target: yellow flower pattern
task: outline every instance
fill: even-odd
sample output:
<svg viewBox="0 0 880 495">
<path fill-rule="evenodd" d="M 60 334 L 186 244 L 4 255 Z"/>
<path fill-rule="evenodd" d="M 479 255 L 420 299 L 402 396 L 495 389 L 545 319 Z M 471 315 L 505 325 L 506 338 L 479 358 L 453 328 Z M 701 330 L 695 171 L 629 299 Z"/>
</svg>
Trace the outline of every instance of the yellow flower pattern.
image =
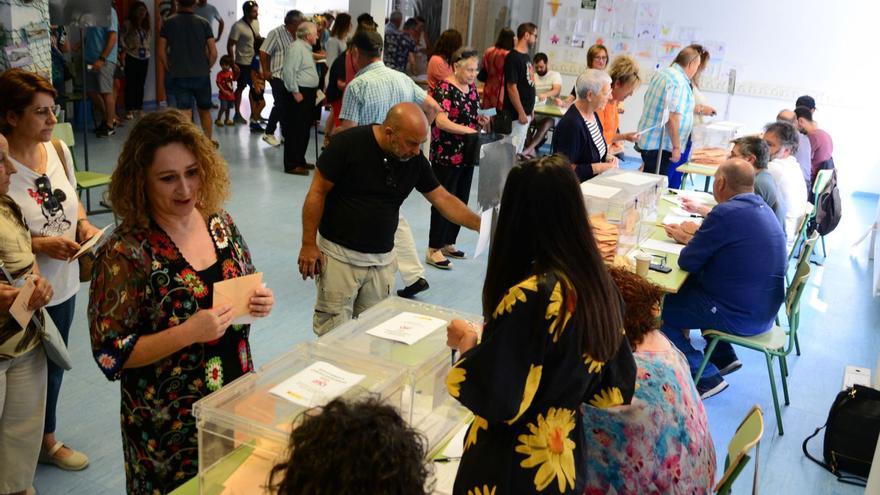
<svg viewBox="0 0 880 495">
<path fill-rule="evenodd" d="M 480 429 L 487 430 L 488 428 L 488 422 L 483 418 L 476 415 L 468 431 L 465 441 L 463 449 L 466 451 L 469 447 L 477 443 L 477 436 Z"/>
<path fill-rule="evenodd" d="M 460 391 L 461 383 L 465 381 L 466 377 L 466 369 L 457 366 L 463 363 L 463 359 L 453 367 L 449 371 L 446 378 L 446 384 L 448 392 L 452 397 L 457 398 L 460 396 Z"/>
<path fill-rule="evenodd" d="M 507 312 L 510 312 L 517 302 L 524 302 L 527 300 L 525 291 L 538 292 L 538 283 L 537 276 L 533 276 L 510 288 L 498 305 L 493 313 L 493 318 L 497 318 Z"/>
<path fill-rule="evenodd" d="M 575 485 L 575 462 L 574 457 L 575 441 L 568 437 L 575 428 L 575 411 L 563 408 L 550 408 L 545 418 L 541 413 L 537 417 L 537 425 L 528 423 L 530 434 L 521 434 L 517 439 L 520 444 L 516 447 L 515 452 L 527 455 L 526 459 L 521 461 L 520 466 L 527 469 L 538 466 L 534 481 L 537 492 L 546 489 L 555 479 L 560 492 L 566 492 L 568 485 L 572 490 Z"/>
<path fill-rule="evenodd" d="M 605 364 L 606 363 L 594 359 L 586 353 L 582 355 L 584 362 L 588 367 L 588 373 L 600 374 L 602 370 Z"/>
<path fill-rule="evenodd" d="M 594 395 L 593 399 L 590 400 L 589 404 L 595 407 L 603 409 L 621 405 L 625 402 L 624 401 L 621 391 L 618 387 L 611 387 L 603 390 L 599 393 Z"/>
<path fill-rule="evenodd" d="M 550 297 L 550 302 L 547 307 L 545 315 L 545 319 L 549 320 L 553 320 L 550 324 L 548 331 L 553 337 L 553 342 L 556 343 L 567 325 L 571 317 L 571 313 L 568 308 L 564 306 L 562 287 L 561 283 L 557 282 Z"/>
<path fill-rule="evenodd" d="M 539 386 L 543 367 L 539 366 L 531 365 L 530 370 L 526 379 L 526 383 L 524 388 L 523 397 L 518 412 L 515 417 L 506 422 L 509 424 L 515 423 L 530 406 Z"/>
<path fill-rule="evenodd" d="M 490 490 L 489 486 L 484 484 L 482 488 L 478 486 L 472 489 L 467 491 L 467 495 L 496 495 L 497 486 L 493 485 Z"/>
</svg>

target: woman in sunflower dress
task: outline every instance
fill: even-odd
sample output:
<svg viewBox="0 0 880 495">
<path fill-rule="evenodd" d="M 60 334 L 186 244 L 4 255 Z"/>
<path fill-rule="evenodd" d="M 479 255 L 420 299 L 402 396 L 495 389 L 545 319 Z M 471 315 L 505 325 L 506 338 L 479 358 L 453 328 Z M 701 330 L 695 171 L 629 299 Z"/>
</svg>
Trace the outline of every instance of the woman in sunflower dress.
<svg viewBox="0 0 880 495">
<path fill-rule="evenodd" d="M 448 344 L 463 353 L 446 377 L 449 392 L 476 415 L 467 432 L 454 490 L 454 494 L 489 495 L 540 493 L 578 493 L 583 488 L 585 455 L 581 406 L 584 401 L 600 408 L 628 404 L 633 394 L 636 369 L 631 351 L 624 338 L 621 300 L 599 254 L 588 223 L 578 181 L 567 161 L 557 154 L 525 162 L 511 171 L 506 182 L 483 290 L 483 311 L 486 322 L 479 344 L 476 330 L 468 323 L 455 319 L 448 328 Z"/>
<path fill-rule="evenodd" d="M 254 273 L 250 253 L 230 215 L 220 208 L 229 188 L 225 164 L 205 136 L 177 110 L 145 115 L 131 131 L 111 180 L 110 199 L 122 224 L 99 250 L 90 291 L 89 320 L 94 359 L 108 379 L 121 381 L 121 425 L 128 494 L 168 493 L 198 473 L 198 448 L 193 403 L 253 369 L 248 337 L 249 325 L 231 325 L 233 314 L 230 304 L 214 304 L 213 283 Z M 274 302 L 271 289 L 257 289 L 248 304 L 252 316 L 267 316 Z"/>
</svg>

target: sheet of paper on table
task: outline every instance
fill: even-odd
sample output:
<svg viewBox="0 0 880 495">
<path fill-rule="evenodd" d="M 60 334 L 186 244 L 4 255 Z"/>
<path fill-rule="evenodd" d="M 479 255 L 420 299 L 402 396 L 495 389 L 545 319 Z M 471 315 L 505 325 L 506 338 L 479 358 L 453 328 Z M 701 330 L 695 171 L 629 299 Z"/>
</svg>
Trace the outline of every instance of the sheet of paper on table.
<svg viewBox="0 0 880 495">
<path fill-rule="evenodd" d="M 35 311 L 28 309 L 28 304 L 35 289 L 35 283 L 33 278 L 27 278 L 24 284 L 19 290 L 19 294 L 13 302 L 9 309 L 10 313 L 23 330 L 27 327 Z"/>
<path fill-rule="evenodd" d="M 381 338 L 401 342 L 408 345 L 412 345 L 439 328 L 446 326 L 448 322 L 445 320 L 425 315 L 407 312 L 403 312 L 366 331 L 367 334 Z"/>
<path fill-rule="evenodd" d="M 665 216 L 662 223 L 665 225 L 678 224 L 685 222 L 692 222 L 701 225 L 704 219 L 701 217 L 693 217 L 689 214 L 683 215 L 670 213 Z"/>
<path fill-rule="evenodd" d="M 475 250 L 474 257 L 475 259 L 485 252 L 489 246 L 491 238 L 491 228 L 494 209 L 493 207 L 482 212 L 481 217 L 481 224 L 477 244 Z"/>
<path fill-rule="evenodd" d="M 588 181 L 581 184 L 581 190 L 584 196 L 588 196 L 605 199 L 611 198 L 621 190 L 621 189 L 592 183 Z"/>
<path fill-rule="evenodd" d="M 686 198 L 706 204 L 712 204 L 717 203 L 713 195 L 709 193 L 701 191 L 681 190 L 676 190 L 676 194 L 680 197 Z"/>
<path fill-rule="evenodd" d="M 68 263 L 76 260 L 87 252 L 91 250 L 103 236 L 106 231 L 110 226 L 109 224 L 95 234 L 81 245 L 81 246 L 78 252 L 68 259 Z"/>
<path fill-rule="evenodd" d="M 672 241 L 664 241 L 653 239 L 649 239 L 641 243 L 640 248 L 654 251 L 658 251 L 678 255 L 685 246 Z"/>
<path fill-rule="evenodd" d="M 262 282 L 263 278 L 262 272 L 234 278 L 215 283 L 213 286 L 214 296 L 213 302 L 215 307 L 225 304 L 233 305 L 233 319 L 232 324 L 251 324 L 255 322 L 256 318 L 250 315 L 250 308 L 249 310 L 250 299 L 258 288 L 264 286 Z"/>
<path fill-rule="evenodd" d="M 270 393 L 305 407 L 311 407 L 324 404 L 343 394 L 349 389 L 363 380 L 365 375 L 351 373 L 325 362 L 318 361 L 272 388 Z"/>
<path fill-rule="evenodd" d="M 610 176 L 609 175 L 608 180 L 632 185 L 639 186 L 656 182 L 658 177 L 654 176 L 650 176 L 634 173 L 622 173 Z"/>
</svg>

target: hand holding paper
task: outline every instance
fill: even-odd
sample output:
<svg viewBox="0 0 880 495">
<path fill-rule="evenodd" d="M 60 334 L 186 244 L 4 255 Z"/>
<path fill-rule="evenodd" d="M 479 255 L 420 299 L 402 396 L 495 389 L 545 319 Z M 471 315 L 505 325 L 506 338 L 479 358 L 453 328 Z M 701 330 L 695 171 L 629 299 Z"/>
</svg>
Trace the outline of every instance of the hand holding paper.
<svg viewBox="0 0 880 495">
<path fill-rule="evenodd" d="M 256 316 L 265 316 L 269 311 L 274 301 L 271 291 L 262 287 L 262 272 L 222 281 L 214 284 L 214 306 L 223 305 L 230 305 L 232 309 L 232 324 L 249 324 L 254 322 Z M 257 299 L 255 306 L 258 314 L 253 314 L 252 305 L 252 299 Z M 262 288 L 259 295 L 256 292 Z"/>
<path fill-rule="evenodd" d="M 29 302 L 36 286 L 35 282 L 33 278 L 28 278 L 24 284 L 19 290 L 19 294 L 13 302 L 9 312 L 24 330 L 28 325 L 35 310 L 30 308 Z"/>
<path fill-rule="evenodd" d="M 101 229 L 92 236 L 86 241 L 81 244 L 79 249 L 73 256 L 68 259 L 68 262 L 72 262 L 91 250 L 98 242 L 103 236 L 103 235 L 110 226 L 108 225 Z"/>
</svg>

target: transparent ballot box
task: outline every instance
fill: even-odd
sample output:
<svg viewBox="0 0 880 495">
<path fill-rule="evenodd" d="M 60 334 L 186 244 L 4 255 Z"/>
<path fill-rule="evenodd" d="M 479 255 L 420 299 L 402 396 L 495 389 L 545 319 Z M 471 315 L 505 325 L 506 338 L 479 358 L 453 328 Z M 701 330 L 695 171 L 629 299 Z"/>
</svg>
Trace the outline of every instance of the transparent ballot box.
<svg viewBox="0 0 880 495">
<path fill-rule="evenodd" d="M 268 494 L 268 477 L 272 467 L 285 459 L 293 420 L 311 407 L 323 405 L 335 396 L 352 399 L 369 394 L 377 395 L 399 409 L 406 384 L 400 369 L 365 356 L 338 350 L 332 352 L 314 343 L 303 343 L 251 374 L 245 375 L 196 403 L 193 412 L 197 420 L 199 452 L 199 486 L 201 495 Z M 286 393 L 295 400 L 281 398 Z M 340 393 L 339 387 L 350 386 Z"/>
<path fill-rule="evenodd" d="M 731 141 L 740 136 L 744 124 L 726 121 L 717 121 L 694 127 L 693 144 L 692 149 L 709 148 L 729 148 Z"/>
<path fill-rule="evenodd" d="M 407 389 L 404 394 L 401 413 L 413 426 L 428 437 L 429 452 L 446 443 L 457 428 L 470 417 L 470 413 L 448 394 L 446 386 L 446 377 L 451 366 L 451 351 L 446 345 L 446 326 L 451 320 L 459 318 L 478 323 L 482 321 L 482 317 L 453 310 L 396 297 L 389 297 L 360 315 L 357 319 L 346 322 L 318 339 L 318 345 L 330 349 L 364 354 L 400 368 L 407 377 Z M 376 336 L 377 333 L 392 334 L 401 326 L 420 326 L 419 317 L 424 320 L 423 337 L 411 344 Z"/>
<path fill-rule="evenodd" d="M 593 183 L 621 189 L 636 199 L 641 216 L 647 216 L 657 211 L 658 201 L 668 188 L 668 178 L 663 175 L 626 170 L 617 168 L 608 170 L 590 180 Z"/>
<path fill-rule="evenodd" d="M 618 227 L 617 254 L 624 254 L 637 244 L 640 234 L 641 227 L 640 222 L 641 218 L 639 202 L 635 193 L 628 192 L 616 185 L 611 186 L 598 183 L 596 177 L 581 184 L 581 189 L 588 215 L 593 216 L 601 215 L 609 222 Z"/>
</svg>

